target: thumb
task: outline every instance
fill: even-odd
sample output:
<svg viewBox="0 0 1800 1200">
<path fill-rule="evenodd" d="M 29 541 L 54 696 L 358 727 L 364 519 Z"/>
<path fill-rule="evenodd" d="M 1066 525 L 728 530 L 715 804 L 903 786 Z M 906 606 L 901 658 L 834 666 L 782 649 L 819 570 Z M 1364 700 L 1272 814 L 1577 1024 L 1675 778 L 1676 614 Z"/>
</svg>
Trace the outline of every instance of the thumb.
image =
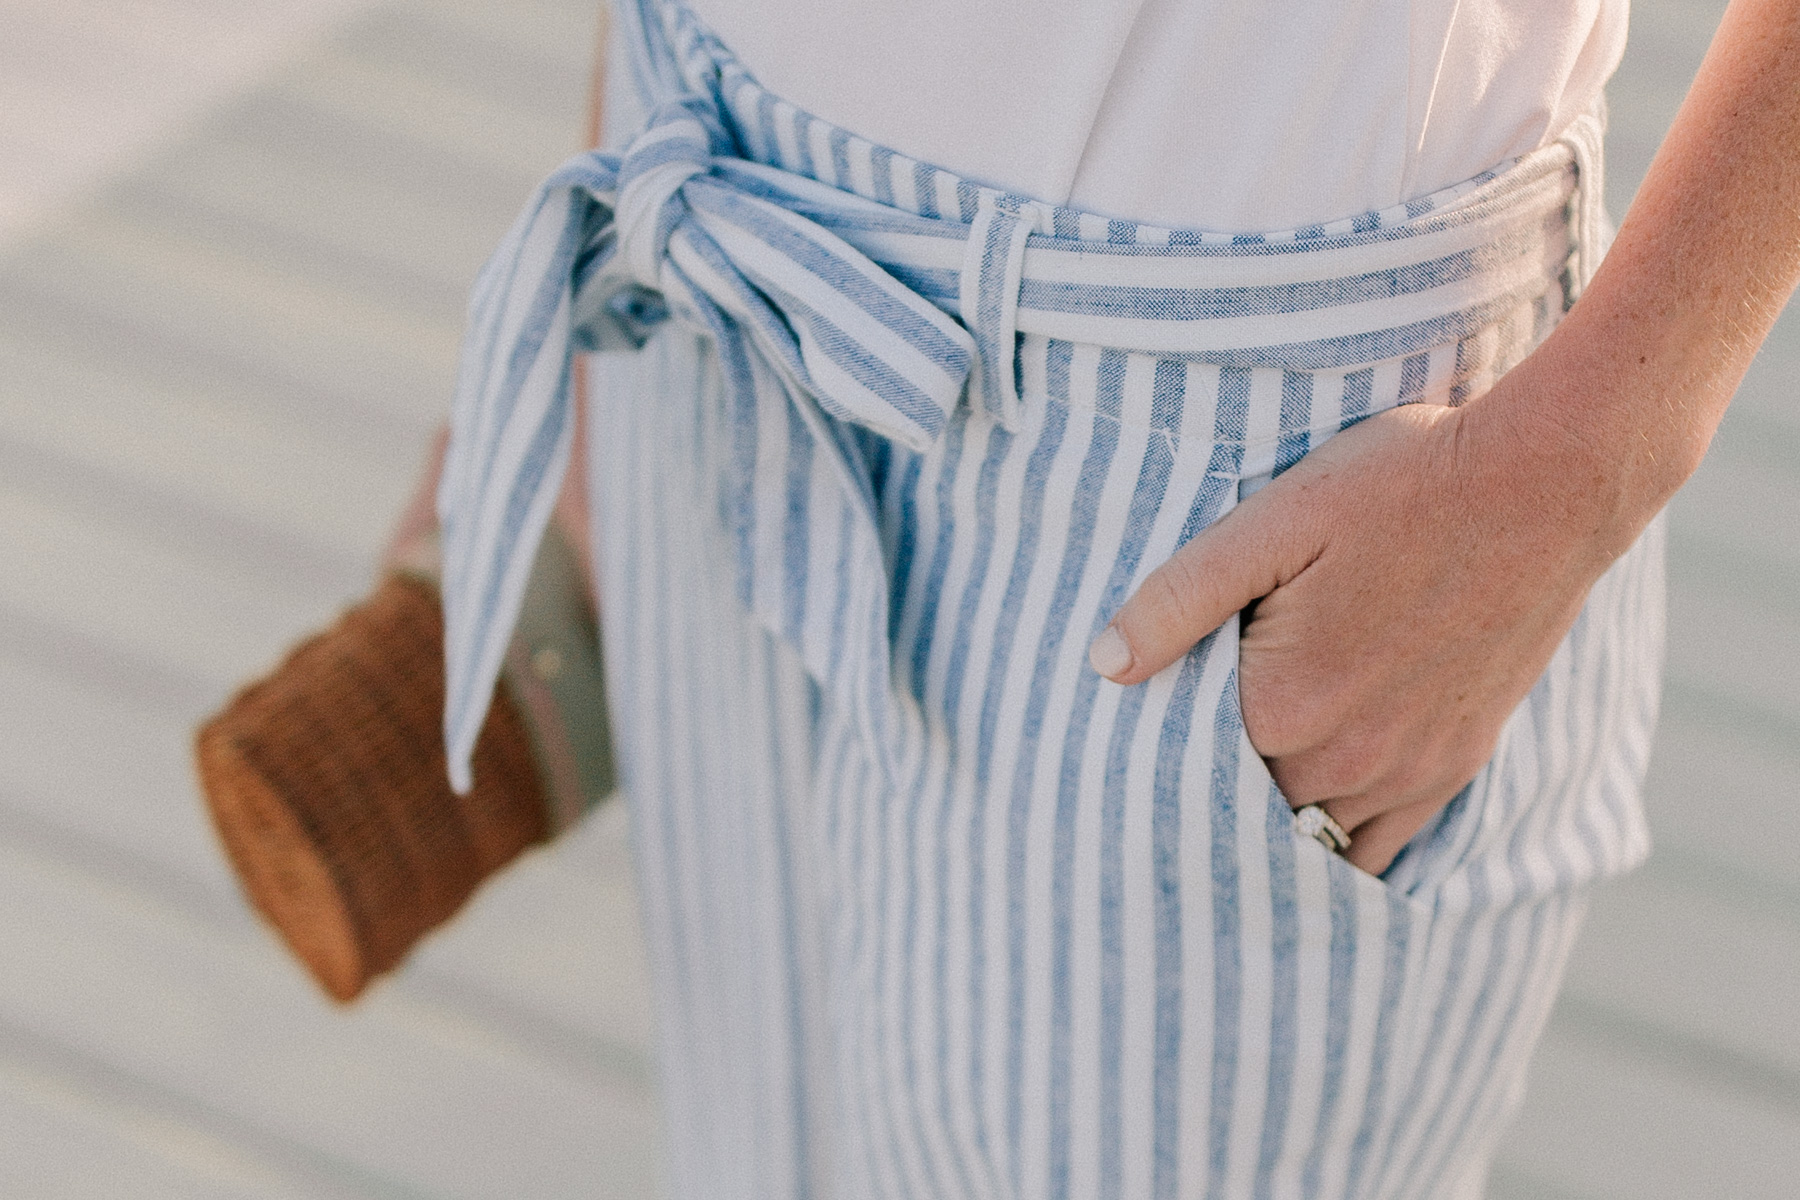
<svg viewBox="0 0 1800 1200">
<path fill-rule="evenodd" d="M 1089 662 L 1098 673 L 1120 684 L 1136 684 L 1170 665 L 1240 610 L 1298 575 L 1317 555 L 1313 540 L 1306 537 L 1293 505 L 1281 503 L 1288 490 L 1272 486 L 1252 495 L 1212 526 L 1197 535 L 1148 576 L 1090 647 Z"/>
</svg>

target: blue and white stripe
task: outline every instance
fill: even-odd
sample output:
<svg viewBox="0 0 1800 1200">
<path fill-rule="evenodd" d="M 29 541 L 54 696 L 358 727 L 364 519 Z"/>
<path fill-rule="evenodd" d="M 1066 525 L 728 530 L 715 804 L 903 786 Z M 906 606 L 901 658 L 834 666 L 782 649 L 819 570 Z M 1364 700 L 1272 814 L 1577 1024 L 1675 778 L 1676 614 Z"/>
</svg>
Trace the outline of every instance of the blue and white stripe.
<svg viewBox="0 0 1800 1200">
<path fill-rule="evenodd" d="M 1439 195 L 1330 225 L 1248 238 L 1147 228 L 988 190 L 835 129 L 766 92 L 673 0 L 620 5 L 643 129 L 623 156 L 584 155 L 548 184 L 478 288 L 443 509 L 459 549 L 449 579 L 452 762 L 489 689 L 481 646 L 510 627 L 507 591 L 562 467 L 567 346 L 632 343 L 636 352 L 595 356 L 591 461 L 615 729 L 634 825 L 657 991 L 674 1194 L 788 1197 L 1424 1197 L 1476 1195 L 1573 938 L 1586 884 L 1632 865 L 1647 849 L 1637 792 L 1654 715 L 1661 621 L 1659 528 L 1610 571 L 1478 778 L 1378 881 L 1294 834 L 1288 807 L 1244 733 L 1236 701 L 1236 621 L 1144 686 L 1118 689 L 1086 668 L 1085 646 L 1146 573 L 1254 488 L 1349 423 L 1402 402 L 1456 402 L 1483 391 L 1554 327 L 1598 259 L 1597 127 Z"/>
</svg>

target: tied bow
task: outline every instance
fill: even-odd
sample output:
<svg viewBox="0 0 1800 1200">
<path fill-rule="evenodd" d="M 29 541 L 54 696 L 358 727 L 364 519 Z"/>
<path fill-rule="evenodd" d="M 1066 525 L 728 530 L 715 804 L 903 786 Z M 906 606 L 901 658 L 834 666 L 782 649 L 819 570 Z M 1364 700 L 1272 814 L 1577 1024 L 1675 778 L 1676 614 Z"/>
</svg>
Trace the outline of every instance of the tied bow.
<svg viewBox="0 0 1800 1200">
<path fill-rule="evenodd" d="M 452 417 L 452 438 L 437 502 L 443 529 L 447 681 L 445 734 L 452 785 L 460 792 L 471 786 L 470 759 L 521 601 L 526 578 L 568 464 L 573 431 L 569 351 L 640 344 L 651 326 L 672 312 L 718 336 L 739 335 L 779 378 L 792 403 L 860 425 L 913 449 L 925 449 L 945 427 L 975 364 L 975 341 L 964 327 L 819 222 L 881 206 L 736 155 L 708 100 L 690 98 L 662 105 L 623 155 L 593 151 L 569 161 L 545 182 L 479 276 L 472 297 Z"/>
</svg>

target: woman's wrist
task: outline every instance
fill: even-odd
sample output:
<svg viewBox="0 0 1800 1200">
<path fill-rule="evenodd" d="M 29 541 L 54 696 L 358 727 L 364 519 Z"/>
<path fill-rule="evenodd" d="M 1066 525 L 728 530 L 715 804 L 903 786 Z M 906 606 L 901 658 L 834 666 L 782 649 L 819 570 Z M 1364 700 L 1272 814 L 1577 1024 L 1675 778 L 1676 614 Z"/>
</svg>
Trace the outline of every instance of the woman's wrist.
<svg viewBox="0 0 1800 1200">
<path fill-rule="evenodd" d="M 1577 569 L 1595 578 L 1626 550 L 1696 468 L 1710 439 L 1711 422 L 1682 417 L 1663 388 L 1684 386 L 1646 378 L 1616 360 L 1615 347 L 1577 324 L 1560 330 L 1486 394 L 1462 408 L 1459 433 L 1464 467 L 1476 476 L 1473 485 L 1503 512 L 1528 497 L 1534 535 L 1563 548 Z M 1648 409 L 1657 409 L 1659 420 L 1642 419 Z"/>
<path fill-rule="evenodd" d="M 1465 440 L 1482 448 L 1475 461 L 1501 465 L 1494 487 L 1523 486 L 1541 494 L 1543 521 L 1588 549 L 1602 566 L 1624 550 L 1697 467 L 1750 360 L 1800 275 L 1800 99 L 1800 5 L 1790 0 L 1734 0 L 1701 72 L 1598 273 L 1573 309 L 1534 354 L 1464 411 Z"/>
</svg>

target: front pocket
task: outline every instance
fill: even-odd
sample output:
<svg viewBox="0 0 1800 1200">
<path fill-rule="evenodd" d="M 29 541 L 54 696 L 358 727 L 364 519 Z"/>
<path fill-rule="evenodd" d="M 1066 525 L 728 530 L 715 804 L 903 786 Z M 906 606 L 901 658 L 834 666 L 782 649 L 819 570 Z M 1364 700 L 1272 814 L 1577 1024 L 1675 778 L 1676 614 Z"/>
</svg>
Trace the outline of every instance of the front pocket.
<svg viewBox="0 0 1800 1200">
<path fill-rule="evenodd" d="M 1392 893 L 1431 909 L 1453 892 L 1457 903 L 1483 907 L 1580 887 L 1634 866 L 1649 850 L 1640 792 L 1659 684 L 1661 659 L 1663 526 L 1660 518 L 1594 587 L 1584 608 L 1541 676 L 1501 730 L 1494 752 L 1473 778 L 1404 847 L 1378 881 Z M 1236 669 L 1229 677 L 1235 718 L 1243 724 Z M 1292 806 L 1269 775 L 1270 808 Z M 1296 834 L 1314 852 L 1330 854 L 1321 844 Z M 1250 767 L 1269 774 L 1259 756 Z"/>
<path fill-rule="evenodd" d="M 1299 853 L 1334 860 L 1333 867 L 1352 873 L 1363 886 L 1372 885 L 1424 912 L 1429 908 L 1422 898 L 1429 882 L 1439 880 L 1452 869 L 1457 847 L 1465 840 L 1458 834 L 1464 823 L 1472 785 L 1463 791 L 1403 848 L 1388 870 L 1380 876 L 1370 875 L 1293 826 L 1293 804 L 1274 779 L 1265 761 L 1252 745 L 1243 721 L 1238 637 L 1240 617 L 1234 616 L 1219 636 L 1229 636 L 1233 665 L 1227 681 L 1229 715 L 1239 736 L 1243 761 L 1239 774 L 1253 786 L 1260 781 L 1267 800 L 1267 816 L 1290 831 Z"/>
</svg>

